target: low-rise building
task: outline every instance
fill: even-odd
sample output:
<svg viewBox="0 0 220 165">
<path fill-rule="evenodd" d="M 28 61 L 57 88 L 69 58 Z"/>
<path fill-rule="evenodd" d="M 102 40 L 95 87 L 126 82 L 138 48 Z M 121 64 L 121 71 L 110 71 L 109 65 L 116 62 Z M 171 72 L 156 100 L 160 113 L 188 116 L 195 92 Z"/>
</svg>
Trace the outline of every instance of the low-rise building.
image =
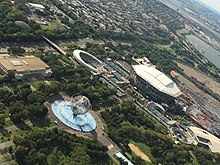
<svg viewBox="0 0 220 165">
<path fill-rule="evenodd" d="M 177 143 L 180 141 L 185 142 L 188 144 L 192 144 L 203 147 L 209 149 L 213 152 L 216 153 L 220 153 L 220 139 L 214 135 L 207 131 L 201 128 L 193 126 L 191 126 L 184 122 L 180 121 L 169 121 L 168 124 L 170 127 L 171 134 L 176 143 Z"/>
<path fill-rule="evenodd" d="M 39 58 L 37 57 L 30 56 L 28 57 L 21 57 L 11 58 L 13 57 L 5 58 L 1 58 L 0 61 L 0 68 L 1 72 L 6 73 L 7 73 L 10 71 L 14 72 L 15 74 L 15 78 L 18 79 L 23 79 L 37 77 L 35 78 L 41 77 L 39 78 L 50 77 L 52 73 L 52 72 L 49 66 Z"/>
</svg>

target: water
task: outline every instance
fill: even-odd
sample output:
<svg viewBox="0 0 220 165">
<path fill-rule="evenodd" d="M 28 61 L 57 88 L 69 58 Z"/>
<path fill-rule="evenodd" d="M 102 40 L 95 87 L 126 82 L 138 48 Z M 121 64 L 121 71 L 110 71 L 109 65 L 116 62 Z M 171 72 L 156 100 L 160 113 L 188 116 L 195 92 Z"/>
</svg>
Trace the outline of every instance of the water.
<svg viewBox="0 0 220 165">
<path fill-rule="evenodd" d="M 215 49 L 211 46 L 196 36 L 194 35 L 187 35 L 186 37 L 189 42 L 203 55 L 210 61 L 219 68 L 220 68 L 220 52 Z"/>
</svg>

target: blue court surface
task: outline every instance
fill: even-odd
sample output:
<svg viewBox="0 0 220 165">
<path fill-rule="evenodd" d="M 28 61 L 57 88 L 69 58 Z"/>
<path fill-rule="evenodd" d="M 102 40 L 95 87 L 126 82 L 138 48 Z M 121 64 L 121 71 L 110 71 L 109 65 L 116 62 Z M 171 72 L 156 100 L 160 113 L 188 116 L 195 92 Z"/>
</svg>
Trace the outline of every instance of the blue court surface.
<svg viewBox="0 0 220 165">
<path fill-rule="evenodd" d="M 63 100 L 56 100 L 56 101 L 52 103 L 52 110 L 56 117 L 63 123 L 71 128 L 72 128 L 79 131 L 89 132 L 95 129 L 96 128 L 96 124 L 95 120 L 91 114 L 87 111 L 86 113 L 82 114 L 74 115 L 73 111 L 71 108 L 71 104 L 73 104 L 72 102 Z"/>
</svg>

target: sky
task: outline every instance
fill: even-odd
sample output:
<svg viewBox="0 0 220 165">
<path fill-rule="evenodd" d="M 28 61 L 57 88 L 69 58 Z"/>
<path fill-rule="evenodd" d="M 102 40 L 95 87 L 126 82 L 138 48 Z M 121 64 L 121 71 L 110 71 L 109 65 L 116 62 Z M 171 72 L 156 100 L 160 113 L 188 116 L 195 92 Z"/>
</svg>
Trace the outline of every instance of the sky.
<svg viewBox="0 0 220 165">
<path fill-rule="evenodd" d="M 220 0 L 198 0 L 209 6 L 220 12 Z"/>
</svg>

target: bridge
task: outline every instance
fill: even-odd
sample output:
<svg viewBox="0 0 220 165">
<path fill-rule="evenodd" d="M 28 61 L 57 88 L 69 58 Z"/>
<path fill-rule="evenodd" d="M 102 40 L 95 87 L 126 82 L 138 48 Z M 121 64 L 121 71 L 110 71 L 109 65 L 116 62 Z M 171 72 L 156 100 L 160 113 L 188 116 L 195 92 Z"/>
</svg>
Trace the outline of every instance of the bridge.
<svg viewBox="0 0 220 165">
<path fill-rule="evenodd" d="M 56 44 L 47 38 L 45 37 L 43 37 L 46 41 L 48 43 L 55 49 L 60 53 L 64 55 L 66 55 L 66 52 L 62 49 Z"/>
</svg>

